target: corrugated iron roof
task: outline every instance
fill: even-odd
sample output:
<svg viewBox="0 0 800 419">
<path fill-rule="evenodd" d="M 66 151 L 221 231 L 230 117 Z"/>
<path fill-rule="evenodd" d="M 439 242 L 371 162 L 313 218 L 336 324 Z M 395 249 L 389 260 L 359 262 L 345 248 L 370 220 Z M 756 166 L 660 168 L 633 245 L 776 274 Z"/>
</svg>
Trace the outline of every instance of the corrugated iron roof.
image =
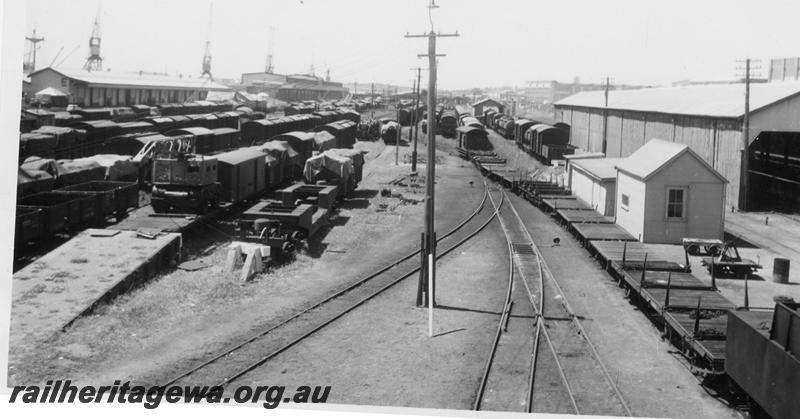
<svg viewBox="0 0 800 419">
<path fill-rule="evenodd" d="M 708 85 L 641 89 L 633 90 L 609 90 L 608 109 L 663 113 L 667 114 L 737 118 L 744 116 L 745 88 L 743 83 L 736 84 Z M 751 113 L 781 100 L 800 93 L 800 83 L 790 82 L 780 83 L 752 83 L 750 89 L 750 105 Z M 596 108 L 605 108 L 604 91 L 584 91 L 555 102 L 556 106 Z"/>
<path fill-rule="evenodd" d="M 638 149 L 616 166 L 619 170 L 639 178 L 644 181 L 646 181 L 684 153 L 689 153 L 697 160 L 707 167 L 707 169 L 719 178 L 725 183 L 729 182 L 725 178 L 709 165 L 704 159 L 699 156 L 686 144 L 675 143 L 658 139 L 652 139 Z M 578 164 L 582 164 L 585 161 L 579 161 Z"/>
<path fill-rule="evenodd" d="M 197 78 L 182 78 L 169 76 L 153 75 L 134 73 L 123 73 L 117 72 L 95 71 L 91 72 L 83 70 L 64 69 L 62 68 L 55 69 L 48 67 L 30 74 L 33 76 L 43 71 L 50 70 L 61 74 L 66 77 L 86 83 L 90 84 L 141 87 L 159 87 L 192 89 L 215 90 L 226 91 L 231 89 L 207 79 Z"/>
</svg>

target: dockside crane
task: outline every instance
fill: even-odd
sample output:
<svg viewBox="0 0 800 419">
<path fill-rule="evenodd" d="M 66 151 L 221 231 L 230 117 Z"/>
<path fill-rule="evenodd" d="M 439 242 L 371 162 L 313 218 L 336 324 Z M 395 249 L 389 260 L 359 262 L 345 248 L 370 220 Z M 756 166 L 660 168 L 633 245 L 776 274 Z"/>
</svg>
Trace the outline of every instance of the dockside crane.
<svg viewBox="0 0 800 419">
<path fill-rule="evenodd" d="M 213 81 L 213 77 L 211 71 L 211 32 L 212 28 L 213 6 L 213 2 L 211 2 L 209 10 L 209 17 L 207 38 L 205 46 L 205 50 L 202 63 L 202 72 L 201 77 L 208 76 L 209 80 Z"/>
</svg>

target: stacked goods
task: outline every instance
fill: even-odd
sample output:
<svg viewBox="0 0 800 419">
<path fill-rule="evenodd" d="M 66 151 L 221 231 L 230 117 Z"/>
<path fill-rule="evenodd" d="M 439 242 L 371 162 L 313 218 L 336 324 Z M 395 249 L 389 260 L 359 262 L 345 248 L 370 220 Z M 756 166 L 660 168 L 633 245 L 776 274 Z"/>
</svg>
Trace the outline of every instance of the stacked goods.
<svg viewBox="0 0 800 419">
<path fill-rule="evenodd" d="M 290 148 L 286 143 L 275 141 L 271 141 L 251 148 L 269 155 L 275 159 L 282 170 L 280 176 L 280 182 L 292 178 L 297 170 L 294 167 L 298 165 L 299 155 L 292 149 L 290 153 Z"/>
<path fill-rule="evenodd" d="M 354 184 L 356 185 L 361 182 L 363 175 L 364 157 L 362 152 L 357 150 L 351 149 L 332 149 L 331 151 L 336 153 L 340 155 L 351 159 L 353 167 L 353 171 L 352 169 Z"/>
<path fill-rule="evenodd" d="M 377 140 L 380 136 L 381 122 L 374 120 L 368 120 L 359 122 L 356 132 L 356 138 L 363 140 Z"/>
<path fill-rule="evenodd" d="M 123 180 L 135 181 L 138 177 L 138 168 L 130 156 L 107 154 L 99 154 L 90 157 L 72 160 L 60 160 L 59 163 L 63 165 L 72 165 L 76 164 L 81 165 L 93 162 L 104 168 L 104 180 L 116 181 Z"/>
<path fill-rule="evenodd" d="M 386 145 L 396 144 L 399 130 L 400 126 L 397 122 L 393 121 L 388 121 L 382 125 L 381 130 L 381 137 Z"/>
<path fill-rule="evenodd" d="M 33 133 L 26 133 L 20 135 L 19 156 L 20 161 L 24 161 L 28 158 L 32 156 L 54 157 L 54 151 L 57 145 L 57 141 L 55 137 L 49 134 Z"/>
<path fill-rule="evenodd" d="M 349 196 L 353 189 L 353 185 L 351 180 L 353 164 L 351 159 L 336 153 L 332 149 L 307 160 L 304 171 L 304 176 L 307 182 L 312 183 L 316 183 L 320 181 L 325 181 L 332 184 L 336 184 L 345 196 Z"/>
<path fill-rule="evenodd" d="M 321 152 L 331 149 L 336 147 L 336 139 L 333 135 L 326 131 L 320 131 L 315 133 L 314 134 L 314 150 Z"/>
<path fill-rule="evenodd" d="M 38 134 L 49 135 L 55 138 L 55 150 L 52 152 L 55 158 L 67 158 L 77 156 L 79 156 L 78 134 L 75 130 L 71 128 L 52 126 L 43 126 L 31 132 L 34 134 Z"/>
</svg>

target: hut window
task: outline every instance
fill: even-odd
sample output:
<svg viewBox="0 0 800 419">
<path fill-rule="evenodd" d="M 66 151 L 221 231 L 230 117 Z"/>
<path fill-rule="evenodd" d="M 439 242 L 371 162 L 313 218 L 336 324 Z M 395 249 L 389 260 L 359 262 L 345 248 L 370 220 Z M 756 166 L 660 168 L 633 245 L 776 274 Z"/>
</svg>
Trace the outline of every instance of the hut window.
<svg viewBox="0 0 800 419">
<path fill-rule="evenodd" d="M 667 218 L 684 218 L 685 190 L 682 188 L 668 188 L 667 199 Z"/>
<path fill-rule="evenodd" d="M 627 211 L 629 207 L 629 195 L 623 194 L 621 196 L 621 207 L 622 209 Z"/>
</svg>

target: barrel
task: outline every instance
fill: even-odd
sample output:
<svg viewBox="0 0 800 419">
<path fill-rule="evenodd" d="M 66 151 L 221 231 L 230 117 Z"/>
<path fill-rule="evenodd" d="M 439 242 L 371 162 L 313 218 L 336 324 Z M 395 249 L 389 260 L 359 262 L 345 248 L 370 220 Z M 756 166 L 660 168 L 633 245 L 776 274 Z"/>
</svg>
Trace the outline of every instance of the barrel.
<svg viewBox="0 0 800 419">
<path fill-rule="evenodd" d="M 776 283 L 787 283 L 789 278 L 790 264 L 790 260 L 785 258 L 774 258 L 773 275 L 773 281 Z"/>
</svg>

